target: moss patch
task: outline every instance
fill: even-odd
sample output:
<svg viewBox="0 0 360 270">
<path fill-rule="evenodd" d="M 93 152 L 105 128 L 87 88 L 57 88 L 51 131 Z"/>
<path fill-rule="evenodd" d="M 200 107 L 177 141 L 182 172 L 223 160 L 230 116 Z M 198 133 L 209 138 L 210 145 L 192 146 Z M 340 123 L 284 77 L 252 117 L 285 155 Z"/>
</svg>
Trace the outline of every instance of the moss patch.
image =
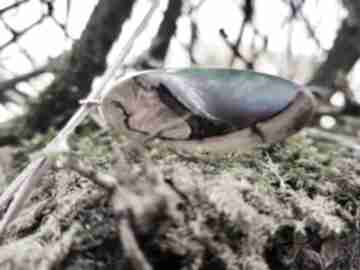
<svg viewBox="0 0 360 270">
<path fill-rule="evenodd" d="M 304 269 L 304 261 L 313 259 L 315 265 L 334 265 L 340 262 L 347 265 L 356 266 L 355 254 L 360 245 L 357 223 L 358 208 L 360 197 L 360 159 L 356 153 L 338 145 L 315 140 L 307 136 L 298 135 L 290 138 L 287 142 L 270 146 L 260 146 L 251 153 L 239 155 L 234 154 L 216 158 L 208 157 L 206 161 L 185 159 L 165 150 L 153 149 L 150 152 L 156 166 L 183 200 L 181 207 L 182 219 L 175 222 L 155 236 L 152 241 L 140 244 L 146 257 L 156 269 L 180 269 L 196 267 L 202 269 L 297 269 Z M 73 236 L 73 243 L 61 264 L 61 269 L 111 269 L 124 263 L 121 242 L 116 233 L 116 221 L 109 206 L 108 196 L 104 190 L 71 170 L 64 169 L 59 171 L 50 171 L 34 195 L 29 206 L 9 231 L 5 243 L 19 243 L 23 239 L 38 239 L 51 246 L 62 242 L 75 222 L 82 228 Z M 112 138 L 105 132 L 88 133 L 86 129 L 79 131 L 82 136 L 73 137 L 70 142 L 79 159 L 90 164 L 98 170 L 109 174 L 113 168 L 114 154 L 112 150 Z M 27 143 L 19 152 L 18 166 L 22 167 L 29 153 L 43 145 L 47 137 Z M 48 228 L 51 216 L 57 216 L 59 229 Z M 41 258 L 42 253 L 32 255 L 30 261 Z M 4 244 L 0 249 L 2 255 L 9 246 Z M 332 254 L 328 249 L 337 250 Z"/>
</svg>

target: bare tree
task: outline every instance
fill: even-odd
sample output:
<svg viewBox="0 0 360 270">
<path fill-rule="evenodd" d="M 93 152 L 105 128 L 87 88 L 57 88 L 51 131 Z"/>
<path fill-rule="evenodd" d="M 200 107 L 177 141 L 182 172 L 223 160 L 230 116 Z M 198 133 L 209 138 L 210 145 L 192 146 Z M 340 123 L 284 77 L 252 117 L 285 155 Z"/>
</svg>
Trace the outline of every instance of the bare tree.
<svg viewBox="0 0 360 270">
<path fill-rule="evenodd" d="M 243 155 L 236 152 L 237 143 L 232 154 L 214 157 L 207 152 L 202 155 L 189 155 L 163 148 L 154 141 L 166 128 L 160 120 L 159 129 L 129 141 L 115 131 L 99 130 L 88 125 L 92 132 L 72 138 L 71 154 L 61 155 L 50 147 L 36 154 L 33 161 L 0 196 L 0 268 L 13 269 L 231 269 L 258 270 L 280 269 L 287 270 L 302 269 L 307 270 L 360 269 L 359 210 L 360 187 L 358 179 L 359 171 L 359 145 L 357 137 L 330 133 L 318 128 L 307 129 L 302 135 L 286 142 L 271 146 L 257 145 L 265 141 L 260 125 L 239 131 L 258 146 L 253 152 Z M 115 66 L 107 67 L 106 60 L 115 41 L 124 31 L 126 23 L 132 17 L 139 0 L 98 0 L 79 39 L 73 41 L 71 49 L 41 66 L 34 64 L 33 70 L 0 82 L 0 103 L 14 102 L 8 94 L 18 92 L 17 85 L 45 73 L 52 73 L 55 77 L 35 102 L 24 96 L 29 110 L 23 115 L 0 126 L 0 145 L 18 144 L 16 148 L 0 147 L 0 188 L 2 192 L 6 176 L 16 174 L 35 149 L 47 139 L 34 134 L 47 132 L 51 127 L 57 129 L 63 126 L 78 108 L 80 100 L 88 96 L 94 79 Z M 342 22 L 333 45 L 309 84 L 321 86 L 322 90 L 312 89 L 327 101 L 340 86 L 347 86 L 343 79 L 353 67 L 359 57 L 360 25 L 360 5 L 358 1 L 344 0 L 344 5 L 349 13 Z M 141 69 L 162 67 L 167 55 L 171 54 L 170 45 L 179 29 L 179 18 L 189 18 L 189 41 L 181 47 L 187 51 L 191 62 L 200 66 L 195 48 L 200 42 L 203 31 L 195 14 L 211 1 L 207 0 L 193 1 L 169 0 L 158 28 L 153 35 L 144 55 L 129 64 Z M 232 2 L 239 13 L 240 24 L 233 37 L 223 29 L 205 29 L 214 32 L 231 55 L 225 67 L 234 68 L 239 62 L 248 69 L 256 69 L 258 60 L 268 52 L 269 41 L 275 37 L 264 35 L 256 24 L 257 6 L 265 1 L 246 0 Z M 38 20 L 21 30 L 17 29 L 3 15 L 11 11 L 23 8 L 31 0 L 16 0 L 0 9 L 0 21 L 10 34 L 10 38 L 0 45 L 0 53 L 16 43 L 46 20 L 51 20 L 70 39 L 68 20 L 73 1 L 67 0 L 64 22 L 55 17 L 56 1 L 38 0 L 44 10 Z M 324 52 L 316 31 L 303 9 L 308 0 L 283 0 L 289 12 L 283 24 L 291 24 L 301 20 L 309 37 Z M 321 111 L 324 106 L 317 106 L 319 119 L 323 114 L 342 117 L 347 113 L 360 114 L 350 90 L 345 107 L 340 110 Z M 200 133 L 206 133 L 217 126 L 185 114 L 173 126 L 189 121 Z M 89 112 L 99 101 L 90 97 L 81 104 Z M 290 116 L 281 117 L 277 117 L 281 132 L 287 133 L 290 126 L 282 125 Z M 351 128 L 358 132 L 359 121 L 356 117 L 342 132 Z M 302 122 L 295 105 L 293 123 Z M 25 209 L 15 206 L 24 205 L 26 196 L 32 196 Z M 31 54 L 23 47 L 22 53 L 32 62 Z M 182 105 L 171 99 L 177 110 L 182 113 Z M 15 172 L 10 169 L 11 158 L 16 160 Z M 210 146 L 219 145 L 221 138 L 216 138 Z M 232 132 L 233 126 L 218 129 Z M 165 108 L 161 102 L 154 102 L 160 107 L 160 111 Z M 289 41 L 287 56 L 292 57 Z M 113 114 L 109 114 L 115 117 L 131 110 Z M 212 16 L 215 21 L 223 10 Z M 314 104 L 310 94 L 307 102 Z"/>
<path fill-rule="evenodd" d="M 141 68 L 145 68 L 157 67 L 161 66 L 164 61 L 167 54 L 171 39 L 172 39 L 176 32 L 177 26 L 177 19 L 181 16 L 182 12 L 182 1 L 170 0 L 167 8 L 165 12 L 164 11 L 164 16 L 157 33 L 154 38 L 151 46 L 149 50 L 146 54 L 145 58 L 141 59 L 137 64 Z M 155 65 L 150 64 L 154 62 Z"/>
</svg>

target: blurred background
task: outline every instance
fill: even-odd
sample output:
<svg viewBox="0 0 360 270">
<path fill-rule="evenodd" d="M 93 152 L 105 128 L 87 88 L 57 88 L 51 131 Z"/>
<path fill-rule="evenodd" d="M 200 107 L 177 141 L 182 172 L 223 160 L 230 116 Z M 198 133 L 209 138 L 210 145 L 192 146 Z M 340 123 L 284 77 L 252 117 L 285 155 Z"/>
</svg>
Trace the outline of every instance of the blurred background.
<svg viewBox="0 0 360 270">
<path fill-rule="evenodd" d="M 354 0 L 160 0 L 161 4 L 145 31 L 137 40 L 124 66 L 125 70 L 167 67 L 223 67 L 241 69 L 251 69 L 289 79 L 308 86 L 320 102 L 313 126 L 358 138 L 360 107 L 359 103 L 360 69 L 357 63 L 360 55 L 360 2 Z M 78 100 L 85 97 L 109 64 L 124 45 L 151 5 L 151 0 L 89 0 L 85 1 L 65 0 L 1 0 L 0 7 L 0 145 L 11 143 L 39 132 L 45 132 L 51 127 L 60 128 L 78 107 Z"/>
</svg>

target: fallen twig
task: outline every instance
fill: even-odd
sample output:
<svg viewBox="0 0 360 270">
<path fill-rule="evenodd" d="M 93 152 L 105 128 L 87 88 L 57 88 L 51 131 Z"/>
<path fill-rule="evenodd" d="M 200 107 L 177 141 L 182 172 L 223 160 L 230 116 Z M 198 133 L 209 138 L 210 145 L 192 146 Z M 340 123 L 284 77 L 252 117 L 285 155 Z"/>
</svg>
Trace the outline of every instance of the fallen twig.
<svg viewBox="0 0 360 270">
<path fill-rule="evenodd" d="M 16 199 L 10 206 L 0 224 L 0 235 L 2 235 L 5 230 L 7 225 L 13 220 L 21 209 L 27 198 L 31 190 L 38 182 L 41 177 L 46 173 L 48 166 L 52 164 L 57 154 L 68 151 L 67 141 L 69 136 L 72 134 L 75 129 L 86 117 L 90 112 L 92 107 L 91 104 L 84 103 L 65 126 L 51 142 L 39 153 L 37 158 L 31 162 L 25 170 L 26 174 L 20 174 L 14 181 L 19 185 L 18 189 L 12 187 L 10 192 L 6 192 L 6 194 L 9 199 L 15 195 Z M 89 100 L 95 100 L 100 98 L 109 83 L 114 76 L 116 71 L 119 69 L 132 47 L 137 37 L 141 34 L 148 24 L 152 16 L 159 5 L 159 0 L 153 0 L 153 4 L 150 9 L 120 53 L 113 65 L 109 68 L 103 77 L 99 87 L 93 88 L 88 97 Z M 4 197 L 0 196 L 0 202 L 4 201 Z M 35 167 L 35 163 L 39 163 Z"/>
</svg>

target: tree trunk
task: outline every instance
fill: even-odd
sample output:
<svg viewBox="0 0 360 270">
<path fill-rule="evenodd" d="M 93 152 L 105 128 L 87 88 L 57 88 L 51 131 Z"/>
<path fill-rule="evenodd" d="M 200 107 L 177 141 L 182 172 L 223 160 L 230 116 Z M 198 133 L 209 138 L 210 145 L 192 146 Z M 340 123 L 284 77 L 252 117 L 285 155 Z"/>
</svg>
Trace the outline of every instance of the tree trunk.
<svg viewBox="0 0 360 270">
<path fill-rule="evenodd" d="M 317 70 L 309 84 L 321 86 L 325 87 L 324 94 L 329 99 L 335 90 L 335 82 L 339 74 L 348 74 L 360 56 L 360 1 L 344 0 L 345 7 L 349 13 L 348 17 L 343 21 L 333 45 L 329 52 L 326 60 Z"/>
<path fill-rule="evenodd" d="M 145 58 L 140 60 L 140 62 L 135 64 L 144 69 L 158 67 L 159 64 L 162 65 L 166 57 L 171 40 L 174 35 L 176 31 L 176 26 L 177 20 L 181 14 L 183 0 L 169 0 L 168 6 L 163 19 L 161 23 L 158 31 L 155 37 L 152 42 L 150 50 Z M 155 65 L 151 63 L 154 61 Z"/>
<path fill-rule="evenodd" d="M 134 0 L 100 0 L 92 13 L 85 29 L 80 37 L 79 41 L 75 42 L 62 68 L 63 72 L 55 78 L 55 79 L 40 97 L 40 101 L 34 107 L 27 117 L 27 124 L 29 135 L 33 134 L 37 131 L 44 132 L 51 126 L 62 126 L 71 116 L 79 106 L 79 100 L 87 96 L 91 89 L 92 82 L 95 77 L 100 75 L 105 71 L 106 65 L 106 58 L 113 43 L 118 37 L 125 21 L 130 16 Z"/>
</svg>

